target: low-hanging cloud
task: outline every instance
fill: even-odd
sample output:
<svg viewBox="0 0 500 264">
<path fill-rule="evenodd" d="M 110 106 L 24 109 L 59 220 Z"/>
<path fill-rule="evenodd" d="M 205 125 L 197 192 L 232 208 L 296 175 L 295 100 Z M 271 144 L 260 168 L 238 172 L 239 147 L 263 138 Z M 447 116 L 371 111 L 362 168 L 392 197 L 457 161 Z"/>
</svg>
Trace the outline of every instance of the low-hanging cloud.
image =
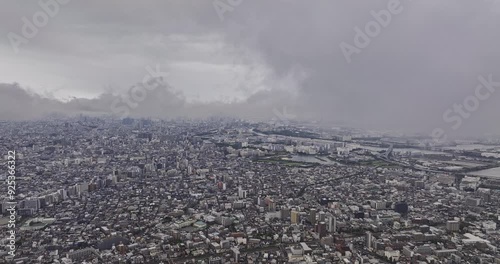
<svg viewBox="0 0 500 264">
<path fill-rule="evenodd" d="M 73 2 L 65 7 L 46 30 L 26 46 L 27 51 L 35 49 L 46 54 L 60 54 L 99 59 L 99 55 L 110 57 L 105 67 L 111 72 L 123 65 L 114 65 L 115 61 L 138 61 L 144 65 L 155 62 L 165 54 L 171 54 L 164 60 L 178 60 L 188 58 L 194 49 L 197 57 L 208 61 L 206 39 L 210 39 L 212 47 L 224 47 L 214 51 L 234 59 L 234 65 L 250 65 L 258 55 L 260 64 L 270 69 L 267 75 L 248 75 L 238 86 L 238 91 L 245 91 L 246 99 L 206 102 L 190 101 L 169 90 L 158 90 L 162 95 L 148 97 L 131 115 L 186 116 L 230 115 L 263 119 L 275 117 L 272 110 L 285 108 L 298 118 L 332 123 L 336 122 L 369 128 L 395 129 L 404 131 L 430 133 L 434 128 L 447 126 L 441 115 L 454 103 L 462 100 L 474 91 L 478 76 L 492 75 L 495 81 L 500 81 L 500 35 L 498 28 L 500 17 L 492 8 L 498 8 L 498 3 L 485 1 L 440 1 L 426 0 L 418 1 L 400 0 L 401 12 L 391 17 L 391 22 L 370 40 L 370 44 L 359 53 L 352 56 L 352 61 L 348 63 L 339 45 L 344 42 L 353 44 L 357 27 L 364 28 L 366 24 L 375 21 L 373 14 L 387 9 L 390 0 L 377 0 L 368 2 L 319 0 L 314 2 L 286 0 L 276 1 L 255 0 L 242 2 L 224 14 L 222 22 L 211 1 L 157 1 L 154 6 L 134 1 L 109 1 L 92 10 L 93 1 Z M 464 121 L 462 126 L 451 134 L 480 135 L 487 133 L 500 133 L 500 125 L 496 121 L 500 107 L 498 95 L 493 94 L 472 117 Z M 69 107 L 71 113 L 81 111 L 106 114 L 115 95 L 105 93 L 94 99 L 83 99 L 49 103 L 54 110 Z M 146 40 L 158 34 L 171 39 L 167 49 Z M 16 21 L 25 4 L 18 4 L 15 9 L 1 18 Z M 50 106 L 41 106 L 37 114 L 51 111 Z M 185 94 L 186 87 L 178 83 L 175 88 Z M 14 23 L 4 23 L 6 28 L 19 28 Z M 85 69 L 81 73 L 90 79 L 93 75 Z M 99 86 L 89 86 L 89 89 L 100 90 Z M 188 51 L 182 48 L 187 46 L 194 48 Z"/>
<path fill-rule="evenodd" d="M 163 119 L 183 117 L 192 118 L 206 118 L 214 116 L 222 116 L 248 119 L 253 120 L 268 120 L 274 118 L 273 113 L 274 108 L 293 103 L 294 97 L 291 93 L 274 90 L 259 92 L 242 101 L 226 102 L 188 102 L 180 92 L 176 91 L 166 84 L 153 90 L 144 100 L 137 104 L 136 108 L 130 109 L 128 117 L 151 117 Z M 2 83 L 0 87 L 1 94 L 0 103 L 4 111 L 0 111 L 0 120 L 26 120 L 41 119 L 52 116 L 74 116 L 82 114 L 93 116 L 111 116 L 117 118 L 124 117 L 112 111 L 110 105 L 122 96 L 109 93 L 103 93 L 99 97 L 91 99 L 81 98 L 74 98 L 65 102 L 53 98 L 49 98 L 30 92 L 16 84 L 8 84 Z"/>
</svg>

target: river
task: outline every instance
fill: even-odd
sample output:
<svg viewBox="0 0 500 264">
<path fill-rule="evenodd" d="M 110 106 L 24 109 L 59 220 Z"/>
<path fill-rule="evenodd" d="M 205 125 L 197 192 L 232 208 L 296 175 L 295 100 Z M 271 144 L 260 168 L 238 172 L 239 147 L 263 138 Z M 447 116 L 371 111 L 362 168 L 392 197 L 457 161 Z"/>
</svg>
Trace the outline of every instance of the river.
<svg viewBox="0 0 500 264">
<path fill-rule="evenodd" d="M 287 160 L 302 162 L 311 163 L 317 163 L 327 165 L 341 165 L 341 164 L 335 161 L 331 161 L 331 160 L 324 156 L 319 157 L 319 159 L 314 156 L 302 155 L 293 155 L 292 157 Z"/>
<path fill-rule="evenodd" d="M 478 171 L 470 173 L 472 175 L 487 177 L 496 178 L 500 179 L 500 167 L 495 167 L 497 168 L 494 168 Z"/>
</svg>

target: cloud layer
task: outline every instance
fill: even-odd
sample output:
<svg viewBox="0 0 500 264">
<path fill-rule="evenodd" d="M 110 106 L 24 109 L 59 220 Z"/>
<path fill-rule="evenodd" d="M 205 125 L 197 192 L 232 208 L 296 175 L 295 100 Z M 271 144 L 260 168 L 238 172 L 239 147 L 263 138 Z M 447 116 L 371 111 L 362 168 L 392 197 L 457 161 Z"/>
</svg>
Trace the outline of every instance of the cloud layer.
<svg viewBox="0 0 500 264">
<path fill-rule="evenodd" d="M 485 100 L 456 131 L 442 118 L 445 111 L 474 93 L 479 76 L 493 75 L 493 80 L 500 81 L 500 63 L 499 3 L 488 1 L 399 1 L 400 13 L 391 15 L 390 19 L 360 52 L 352 54 L 350 64 L 340 48 L 341 42 L 355 46 L 356 27 L 363 31 L 368 23 L 379 20 L 373 16 L 386 10 L 392 1 L 351 2 L 280 0 L 282 1 L 244 0 L 226 10 L 221 20 L 211 1 L 156 1 L 146 4 L 135 1 L 75 1 L 61 7 L 60 12 L 27 44 L 21 46 L 19 54 L 13 55 L 8 40 L 0 45 L 0 54 L 5 60 L 0 63 L 0 70 L 8 74 L 0 82 L 18 82 L 36 93 L 46 92 L 92 99 L 74 99 L 63 102 L 24 92 L 18 86 L 7 84 L 2 85 L 2 118 L 29 118 L 52 112 L 76 113 L 82 111 L 97 113 L 110 113 L 109 106 L 118 95 L 127 92 L 130 85 L 141 81 L 146 65 L 162 64 L 169 72 L 168 81 L 174 88 L 170 90 L 161 89 L 134 108 L 133 115 L 169 116 L 203 116 L 218 114 L 265 119 L 275 117 L 273 110 L 285 107 L 298 118 L 366 127 L 428 133 L 440 126 L 451 135 L 482 135 L 486 133 L 500 133 L 500 125 L 496 121 L 500 108 L 498 93 Z M 11 2 L 0 13 L 0 34 L 6 35 L 10 32 L 20 32 L 23 16 L 29 17 L 40 9 L 38 5 L 22 2 Z M 34 106 L 13 105 L 9 111 L 3 109 L 14 101 L 25 104 L 34 101 Z M 238 1 L 219 1 L 228 4 Z"/>
</svg>

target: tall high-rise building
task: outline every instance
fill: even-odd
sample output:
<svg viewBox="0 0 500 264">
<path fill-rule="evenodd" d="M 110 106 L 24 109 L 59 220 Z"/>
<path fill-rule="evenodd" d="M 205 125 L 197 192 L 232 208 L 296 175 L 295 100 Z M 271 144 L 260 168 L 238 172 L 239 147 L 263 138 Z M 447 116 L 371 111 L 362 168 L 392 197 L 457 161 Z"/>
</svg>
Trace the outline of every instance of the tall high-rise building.
<svg viewBox="0 0 500 264">
<path fill-rule="evenodd" d="M 316 208 L 315 210 L 314 208 L 310 210 L 309 221 L 312 225 L 316 224 Z"/>
<path fill-rule="evenodd" d="M 326 222 L 326 213 L 322 211 L 319 213 L 319 222 Z"/>
<path fill-rule="evenodd" d="M 287 208 L 282 208 L 281 211 L 281 219 L 288 219 L 286 218 L 290 217 L 290 210 Z"/>
<path fill-rule="evenodd" d="M 271 213 L 272 212 L 276 211 L 276 203 L 272 200 L 271 199 L 268 203 L 268 209 Z"/>
<path fill-rule="evenodd" d="M 64 200 L 68 198 L 67 195 L 67 190 L 63 189 L 61 189 L 58 191 L 60 195 L 62 200 Z"/>
<path fill-rule="evenodd" d="M 335 233 L 337 228 L 337 221 L 336 217 L 332 216 L 329 216 L 328 221 L 328 231 L 332 233 Z"/>
<path fill-rule="evenodd" d="M 247 196 L 247 191 L 242 189 L 240 185 L 238 188 L 238 195 L 240 199 L 245 199 Z"/>
<path fill-rule="evenodd" d="M 294 210 L 292 210 L 291 213 L 291 224 L 298 224 L 300 220 L 300 216 L 298 211 Z"/>
<path fill-rule="evenodd" d="M 373 237 L 372 233 L 368 231 L 368 233 L 367 231 L 365 237 L 366 243 L 366 247 L 370 249 L 372 248 L 372 243 Z"/>
<path fill-rule="evenodd" d="M 321 238 L 325 237 L 326 235 L 327 230 L 326 229 L 326 223 L 324 222 L 320 222 L 315 226 L 316 232 L 319 236 Z"/>
<path fill-rule="evenodd" d="M 232 247 L 231 250 L 233 251 L 233 255 L 234 255 L 235 262 L 239 262 L 239 260 L 240 252 L 238 247 Z"/>
<path fill-rule="evenodd" d="M 460 230 L 460 222 L 458 221 L 447 221 L 446 224 L 446 229 L 451 232 L 456 232 Z"/>
</svg>

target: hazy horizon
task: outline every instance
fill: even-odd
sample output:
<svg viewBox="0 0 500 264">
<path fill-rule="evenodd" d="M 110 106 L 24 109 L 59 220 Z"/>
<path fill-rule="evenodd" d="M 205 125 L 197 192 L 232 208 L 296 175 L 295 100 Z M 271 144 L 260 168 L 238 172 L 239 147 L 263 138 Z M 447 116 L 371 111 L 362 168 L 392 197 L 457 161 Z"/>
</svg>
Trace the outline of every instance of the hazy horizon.
<svg viewBox="0 0 500 264">
<path fill-rule="evenodd" d="M 500 112 L 499 95 L 493 90 L 499 86 L 500 1 L 457 2 L 449 0 L 345 2 L 317 1 L 313 3 L 289 0 L 273 1 L 254 0 L 178 1 L 154 1 L 146 3 L 133 1 L 110 1 L 105 3 L 93 1 L 44 0 L 40 2 L 5 1 L 0 14 L 0 34 L 4 36 L 0 44 L 0 120 L 26 120 L 39 118 L 51 113 L 108 115 L 140 117 L 204 117 L 222 115 L 261 120 L 276 119 L 292 119 L 344 124 L 371 129 L 388 129 L 429 134 L 438 127 L 448 136 L 481 136 L 487 134 L 500 134 L 500 126 L 496 118 Z M 152 78 L 156 80 L 162 79 L 161 84 L 139 91 L 140 96 L 126 103 L 123 95 L 132 91 L 134 86 Z M 465 112 L 459 113 L 454 104 L 465 104 Z"/>
</svg>

